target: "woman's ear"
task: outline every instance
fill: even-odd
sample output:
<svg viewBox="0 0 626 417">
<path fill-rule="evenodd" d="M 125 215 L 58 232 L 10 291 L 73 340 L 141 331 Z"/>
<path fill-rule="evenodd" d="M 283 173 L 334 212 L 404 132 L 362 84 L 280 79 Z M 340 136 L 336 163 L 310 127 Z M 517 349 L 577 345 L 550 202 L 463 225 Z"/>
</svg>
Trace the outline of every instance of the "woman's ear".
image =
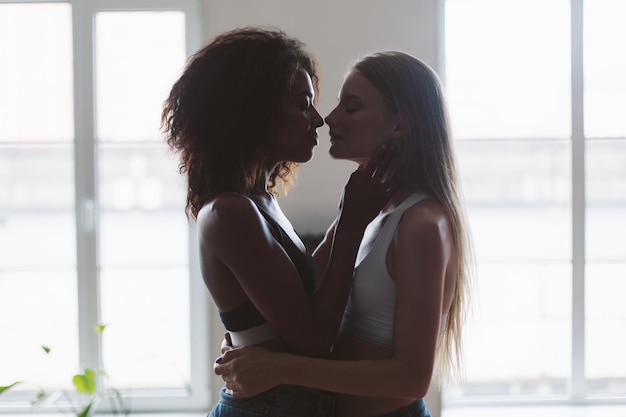
<svg viewBox="0 0 626 417">
<path fill-rule="evenodd" d="M 396 118 L 396 122 L 394 126 L 392 131 L 391 138 L 396 139 L 400 139 L 408 136 L 410 129 L 407 118 L 405 113 L 399 113 Z"/>
</svg>

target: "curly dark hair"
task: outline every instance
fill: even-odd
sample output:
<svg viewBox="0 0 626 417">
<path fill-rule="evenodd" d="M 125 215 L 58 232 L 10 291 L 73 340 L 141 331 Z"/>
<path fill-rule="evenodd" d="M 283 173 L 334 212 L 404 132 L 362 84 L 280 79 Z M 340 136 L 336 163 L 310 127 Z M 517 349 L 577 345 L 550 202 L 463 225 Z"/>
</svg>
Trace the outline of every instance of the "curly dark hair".
<svg viewBox="0 0 626 417">
<path fill-rule="evenodd" d="M 189 59 L 182 75 L 173 86 L 163 108 L 161 123 L 167 143 L 171 149 L 180 153 L 179 171 L 188 178 L 186 213 L 195 220 L 200 209 L 210 196 L 225 191 L 253 192 L 262 180 L 266 149 L 276 122 L 280 123 L 279 106 L 282 94 L 292 85 L 299 71 L 304 70 L 310 75 L 317 92 L 318 84 L 315 62 L 303 43 L 274 28 L 245 27 L 226 32 L 218 36 Z M 271 192 L 277 194 L 275 188 L 279 179 L 284 185 L 289 182 L 296 163 L 287 161 L 278 165 L 271 175 L 267 186 Z"/>
</svg>

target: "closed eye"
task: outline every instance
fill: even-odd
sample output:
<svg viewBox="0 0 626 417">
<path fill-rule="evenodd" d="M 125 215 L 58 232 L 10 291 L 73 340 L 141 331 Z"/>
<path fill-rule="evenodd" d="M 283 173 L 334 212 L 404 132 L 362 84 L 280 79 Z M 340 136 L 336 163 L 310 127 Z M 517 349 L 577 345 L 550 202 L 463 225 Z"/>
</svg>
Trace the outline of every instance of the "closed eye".
<svg viewBox="0 0 626 417">
<path fill-rule="evenodd" d="M 352 95 L 348 95 L 340 98 L 340 105 L 342 105 L 346 113 L 353 113 L 361 109 L 362 100 L 357 96 Z"/>
<path fill-rule="evenodd" d="M 307 96 L 306 101 L 303 101 L 301 106 L 300 107 L 303 112 L 304 112 L 308 111 L 311 107 L 312 106 L 312 102 L 310 98 L 308 97 Z"/>
</svg>

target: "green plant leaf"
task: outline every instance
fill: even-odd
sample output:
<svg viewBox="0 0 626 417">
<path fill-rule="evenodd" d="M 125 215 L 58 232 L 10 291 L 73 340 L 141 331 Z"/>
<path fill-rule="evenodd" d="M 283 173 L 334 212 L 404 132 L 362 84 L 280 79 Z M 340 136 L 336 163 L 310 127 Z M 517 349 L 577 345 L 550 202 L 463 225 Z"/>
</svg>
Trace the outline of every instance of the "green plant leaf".
<svg viewBox="0 0 626 417">
<path fill-rule="evenodd" d="M 48 394 L 42 390 L 41 390 L 36 393 L 35 397 L 31 400 L 31 405 L 35 407 L 36 407 L 46 402 L 46 401 L 50 396 L 50 394 Z"/>
<path fill-rule="evenodd" d="M 125 403 L 124 399 L 120 391 L 114 388 L 111 389 L 114 399 L 115 400 L 116 410 L 113 414 L 117 415 L 120 412 L 124 413 L 124 415 L 128 415 L 129 414 L 129 410 Z"/>
<path fill-rule="evenodd" d="M 87 368 L 80 374 L 74 375 L 72 380 L 77 392 L 80 393 L 93 395 L 96 391 L 96 374 L 92 369 Z"/>
<path fill-rule="evenodd" d="M 42 345 L 41 347 L 47 355 L 48 354 L 51 352 L 51 348 L 45 345 Z"/>
<path fill-rule="evenodd" d="M 107 326 L 106 324 L 99 323 L 95 325 L 95 330 L 97 334 L 102 334 Z"/>
<path fill-rule="evenodd" d="M 5 393 L 3 392 L 7 391 L 13 387 L 21 383 L 18 381 L 6 386 L 0 386 L 0 394 Z"/>
<path fill-rule="evenodd" d="M 90 411 L 93 404 L 93 402 L 89 402 L 77 415 L 77 417 L 86 417 L 90 416 Z"/>
</svg>

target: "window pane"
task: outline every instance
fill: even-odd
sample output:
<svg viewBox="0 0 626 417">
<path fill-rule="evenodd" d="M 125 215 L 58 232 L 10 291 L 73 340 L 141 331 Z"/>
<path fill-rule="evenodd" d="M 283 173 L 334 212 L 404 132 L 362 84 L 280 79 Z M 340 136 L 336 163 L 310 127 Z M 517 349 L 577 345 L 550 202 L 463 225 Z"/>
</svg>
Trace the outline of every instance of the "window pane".
<svg viewBox="0 0 626 417">
<path fill-rule="evenodd" d="M 118 267 L 159 266 L 166 267 L 188 265 L 188 223 L 184 211 L 185 192 L 184 179 L 176 170 L 176 157 L 165 149 L 165 144 L 126 145 L 116 144 L 101 146 L 100 159 L 100 191 L 101 225 L 100 262 L 103 267 Z"/>
<path fill-rule="evenodd" d="M 570 43 L 569 0 L 445 0 L 446 38 L 446 80 L 452 123 L 456 137 L 462 139 L 491 138 L 569 138 L 571 129 L 570 102 Z"/>
<path fill-rule="evenodd" d="M 585 100 L 585 129 L 587 137 L 626 137 L 626 76 L 626 56 L 624 52 L 626 35 L 626 2 L 622 0 L 595 0 L 584 2 L 584 30 Z"/>
<path fill-rule="evenodd" d="M 190 370 L 189 353 L 189 310 L 188 223 L 183 210 L 184 190 L 183 177 L 177 173 L 175 156 L 167 151 L 164 143 L 138 145 L 108 144 L 100 147 L 100 194 L 101 214 L 100 231 L 102 307 L 102 319 L 109 327 L 104 336 L 104 364 L 112 379 L 117 381 L 116 387 L 138 387 L 181 388 L 187 385 Z M 164 369 L 155 375 L 153 369 Z"/>
<path fill-rule="evenodd" d="M 72 156 L 72 148 L 68 145 L 0 145 L 0 339 L 0 367 L 3 377 L 26 382 L 17 389 L 36 390 L 38 386 L 57 389 L 60 384 L 71 384 L 71 373 L 78 365 L 78 344 L 76 300 L 76 240 L 75 236 Z M 50 347 L 53 351 L 47 356 L 41 348 L 42 344 Z"/>
<path fill-rule="evenodd" d="M 479 260 L 476 279 L 477 293 L 473 294 L 475 306 L 464 330 L 464 356 L 466 363 L 466 382 L 462 387 L 452 391 L 452 397 L 463 396 L 468 399 L 474 396 L 490 397 L 563 396 L 567 393 L 567 384 L 571 360 L 571 264 L 563 262 L 491 262 Z"/>
<path fill-rule="evenodd" d="M 623 242 L 626 231 L 626 140 L 597 140 L 587 141 L 587 257 L 588 261 L 586 271 L 586 368 L 589 392 L 593 395 L 626 395 L 626 362 L 622 359 L 626 348 L 626 306 L 623 299 L 626 289 L 626 246 Z"/>
<path fill-rule="evenodd" d="M 0 368 L 4 378 L 29 382 L 17 388 L 34 391 L 38 384 L 48 388 L 58 388 L 59 383 L 71 384 L 71 373 L 78 366 L 77 343 L 76 274 L 73 169 L 73 151 L 70 145 L 0 145 Z M 54 353 L 45 355 L 40 345 L 48 345 Z"/>
<path fill-rule="evenodd" d="M 9 270 L 2 268 L 0 272 L 0 332 L 2 339 L 0 346 L 0 354 L 1 384 L 19 381 L 23 382 L 15 390 L 37 391 L 41 389 L 53 390 L 70 388 L 72 384 L 72 377 L 78 366 L 78 346 L 76 296 L 76 269 L 60 268 Z M 51 350 L 49 354 L 45 353 L 42 346 L 48 346 Z"/>
<path fill-rule="evenodd" d="M 68 146 L 0 146 L 0 231 L 0 254 L 0 269 L 47 268 L 74 268 L 76 264 L 75 255 L 75 235 L 74 212 L 73 161 L 72 148 Z"/>
<path fill-rule="evenodd" d="M 55 3 L 53 4 L 0 4 L 0 115 L 2 115 L 0 127 L 0 142 L 45 141 L 73 141 L 73 101 L 71 7 L 68 3 Z"/>
<path fill-rule="evenodd" d="M 450 396 L 550 396 L 566 394 L 571 358 L 571 218 L 570 201 L 571 190 L 570 147 L 568 141 L 489 141 L 459 141 L 457 146 L 470 224 L 475 246 L 477 269 L 473 314 L 465 330 L 466 342 L 465 354 L 467 377 L 463 387 L 451 391 Z"/>
<path fill-rule="evenodd" d="M 571 215 L 569 206 L 571 191 L 570 147 L 567 141 L 508 142 L 504 141 L 458 141 L 457 146 L 461 174 L 477 258 L 488 260 L 514 260 L 569 261 L 571 257 Z"/>
<path fill-rule="evenodd" d="M 117 388 L 142 388 L 184 389 L 188 386 L 190 377 L 189 257 L 188 238 L 189 225 L 184 213 L 185 189 L 184 178 L 178 174 L 176 156 L 168 151 L 159 130 L 162 104 L 185 61 L 185 25 L 183 12 L 113 12 L 99 13 L 96 18 L 97 104 L 97 129 L 99 168 L 100 233 L 99 237 L 102 319 L 108 327 L 103 337 L 103 364 Z"/>
<path fill-rule="evenodd" d="M 104 365 L 112 385 L 118 389 L 131 389 L 139 387 L 143 389 L 156 388 L 185 389 L 190 381 L 189 310 L 188 306 L 189 290 L 189 272 L 187 267 L 111 267 L 106 268 L 101 275 L 103 304 L 102 315 L 107 327 L 103 335 Z M 161 241 L 170 242 L 171 237 L 164 232 Z M 161 229 L 160 223 L 154 223 L 153 227 Z"/>
<path fill-rule="evenodd" d="M 162 12 L 101 12 L 96 15 L 96 70 L 97 136 L 100 141 L 160 141 L 161 137 L 159 128 L 162 104 L 185 62 L 185 21 L 183 12 L 166 11 Z"/>
<path fill-rule="evenodd" d="M 626 395 L 626 361 L 624 361 L 624 352 L 626 352 L 626 304 L 623 297 L 626 292 L 626 259 L 621 261 L 589 262 L 586 269 L 586 362 L 587 388 L 591 396 L 602 396 L 606 397 Z"/>
<path fill-rule="evenodd" d="M 6 4 L 0 4 L 0 339 L 0 383 L 9 383 L 17 380 L 25 382 L 0 399 L 8 400 L 19 391 L 68 388 L 78 365 L 78 347 L 76 267 L 76 237 L 74 210 L 73 90 L 71 7 L 68 3 L 40 4 Z M 45 345 L 51 349 L 48 355 L 41 347 Z"/>
<path fill-rule="evenodd" d="M 586 248 L 588 261 L 626 260 L 626 245 L 622 244 L 621 238 L 626 235 L 626 139 L 619 140 L 591 140 L 586 142 L 586 164 L 587 168 L 586 183 L 587 209 L 587 244 Z"/>
</svg>

